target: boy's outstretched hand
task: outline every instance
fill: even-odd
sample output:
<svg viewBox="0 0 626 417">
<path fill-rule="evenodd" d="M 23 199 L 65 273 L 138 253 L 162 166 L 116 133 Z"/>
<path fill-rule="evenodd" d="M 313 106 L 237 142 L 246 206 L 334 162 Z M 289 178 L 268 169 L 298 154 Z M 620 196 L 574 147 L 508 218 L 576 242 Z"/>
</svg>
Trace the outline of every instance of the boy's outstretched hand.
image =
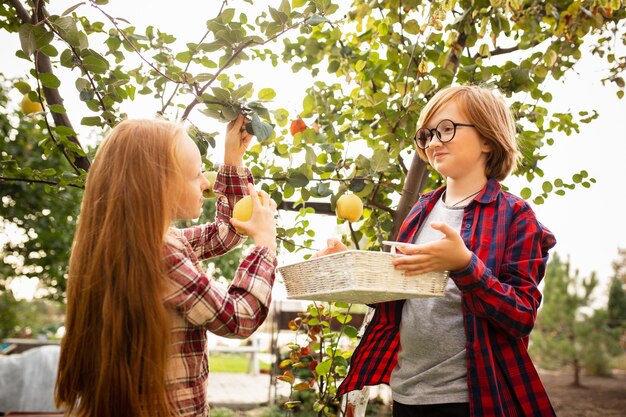
<svg viewBox="0 0 626 417">
<path fill-rule="evenodd" d="M 348 249 L 342 242 L 335 238 L 329 238 L 327 241 L 327 247 L 315 253 L 312 257 L 314 258 L 326 255 L 337 253 L 348 250 Z"/>
<path fill-rule="evenodd" d="M 236 119 L 228 123 L 226 135 L 224 159 L 224 164 L 235 166 L 243 166 L 243 156 L 247 149 L 252 139 L 253 135 L 247 132 L 246 125 L 249 121 L 244 115 L 240 114 Z"/>
<path fill-rule="evenodd" d="M 432 228 L 441 232 L 444 236 L 439 240 L 419 245 L 409 246 L 398 246 L 398 249 L 406 256 L 397 256 L 392 262 L 396 269 L 405 271 L 405 275 L 416 275 L 436 271 L 458 271 L 468 266 L 471 260 L 472 253 L 465 245 L 459 233 L 454 229 L 445 223 L 441 222 L 433 222 L 431 225 Z"/>
</svg>

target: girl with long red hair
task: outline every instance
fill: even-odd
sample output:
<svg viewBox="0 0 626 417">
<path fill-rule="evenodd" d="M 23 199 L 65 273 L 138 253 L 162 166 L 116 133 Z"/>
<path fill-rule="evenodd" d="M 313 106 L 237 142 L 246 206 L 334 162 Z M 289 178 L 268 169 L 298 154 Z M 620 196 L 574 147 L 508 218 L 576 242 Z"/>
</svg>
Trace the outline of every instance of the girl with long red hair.
<svg viewBox="0 0 626 417">
<path fill-rule="evenodd" d="M 253 189 L 251 172 L 243 166 L 242 159 L 252 137 L 245 129 L 245 118 L 240 115 L 227 129 L 224 159 L 213 188 L 218 197 L 215 222 L 182 229 L 173 228 L 172 221 L 180 219 L 193 219 L 200 216 L 203 203 L 202 192 L 210 185 L 203 174 L 200 151 L 179 124 L 158 120 L 125 120 L 115 127 L 100 145 L 88 176 L 70 260 L 67 296 L 66 335 L 63 339 L 55 394 L 58 406 L 64 406 L 71 415 L 95 417 L 122 417 L 209 416 L 206 393 L 208 375 L 207 330 L 225 337 L 247 337 L 259 327 L 267 315 L 275 273 L 276 255 L 275 203 L 263 191 L 261 200 Z M 219 286 L 206 276 L 199 261 L 227 253 L 246 239 L 234 226 L 252 238 L 254 247 L 241 263 L 228 290 Z M 231 218 L 233 204 L 247 194 L 251 194 L 254 214 L 248 222 L 240 222 Z"/>
</svg>

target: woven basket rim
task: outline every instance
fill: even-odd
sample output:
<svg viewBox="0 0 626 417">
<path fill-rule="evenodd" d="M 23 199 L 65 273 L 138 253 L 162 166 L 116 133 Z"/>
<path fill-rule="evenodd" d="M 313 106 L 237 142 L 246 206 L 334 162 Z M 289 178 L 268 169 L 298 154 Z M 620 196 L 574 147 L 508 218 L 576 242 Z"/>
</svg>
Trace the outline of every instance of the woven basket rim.
<svg viewBox="0 0 626 417">
<path fill-rule="evenodd" d="M 375 256 L 380 254 L 385 255 L 394 255 L 390 252 L 378 251 L 358 250 L 352 249 L 331 254 L 316 257 L 312 257 L 305 260 L 295 261 L 288 264 L 281 265 L 277 268 L 284 268 L 296 265 L 301 265 L 312 262 L 318 260 L 323 259 L 325 260 L 334 257 L 346 256 L 348 254 L 355 253 L 359 253 L 371 255 L 372 254 Z"/>
</svg>

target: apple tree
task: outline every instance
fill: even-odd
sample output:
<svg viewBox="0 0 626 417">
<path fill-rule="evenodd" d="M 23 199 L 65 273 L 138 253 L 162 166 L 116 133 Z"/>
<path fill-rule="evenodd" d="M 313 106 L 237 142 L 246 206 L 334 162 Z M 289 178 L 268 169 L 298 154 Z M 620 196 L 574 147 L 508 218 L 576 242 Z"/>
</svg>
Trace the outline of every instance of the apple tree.
<svg viewBox="0 0 626 417">
<path fill-rule="evenodd" d="M 2 248 L 1 280 L 9 280 L 17 276 L 40 276 L 59 300 L 63 297 L 67 256 L 84 182 L 97 141 L 125 115 L 126 104 L 146 98 L 156 114 L 169 119 L 182 119 L 190 126 L 189 133 L 204 153 L 208 170 L 218 162 L 210 157 L 217 140 L 207 120 L 227 122 L 243 112 L 251 120 L 247 127 L 259 140 L 251 149 L 246 162 L 261 185 L 283 209 L 298 211 L 295 222 L 280 225 L 279 236 L 284 250 L 295 251 L 310 247 L 316 236 L 308 217 L 310 213 L 333 214 L 336 201 L 347 192 L 360 196 L 366 208 L 361 219 L 349 224 L 351 243 L 362 249 L 378 249 L 383 239 L 392 238 L 420 192 L 434 188 L 443 180 L 417 157 L 412 143 L 420 110 L 439 89 L 455 83 L 480 83 L 500 88 L 517 118 L 522 161 L 515 175 L 524 177 L 530 185 L 521 195 L 539 204 L 552 195 L 561 195 L 578 186 L 590 187 L 595 180 L 583 168 L 548 178 L 540 166 L 547 147 L 553 144 L 556 134 L 575 135 L 581 123 L 592 123 L 598 113 L 592 108 L 576 114 L 552 112 L 549 80 L 559 80 L 575 69 L 583 54 L 595 54 L 607 65 L 598 72 L 599 79 L 621 99 L 624 92 L 626 6 L 622 0 L 447 0 L 427 2 L 416 0 L 355 0 L 351 3 L 328 0 L 276 0 L 270 7 L 253 7 L 251 0 L 212 2 L 193 12 L 204 15 L 204 34 L 196 39 L 185 39 L 185 32 L 169 34 L 154 26 L 140 27 L 133 24 L 133 16 L 114 16 L 106 0 L 83 0 L 73 5 L 55 0 L 6 0 L 0 6 L 0 37 L 20 40 L 14 60 L 27 63 L 30 72 L 17 79 L 1 78 L 0 101 L 5 111 L 0 117 L 3 134 L 0 151 L 1 227 L 16 227 L 22 231 L 23 243 Z M 293 73 L 309 74 L 315 80 L 301 91 L 302 105 L 295 112 L 279 107 L 275 89 L 280 80 L 271 76 L 253 84 L 244 69 L 251 61 L 288 66 Z M 19 99 L 7 99 L 11 88 L 43 105 L 43 111 L 26 116 L 19 108 Z M 532 194 L 530 183 L 539 182 L 542 192 Z M 0 73 L 10 71 L 3 62 Z"/>
</svg>

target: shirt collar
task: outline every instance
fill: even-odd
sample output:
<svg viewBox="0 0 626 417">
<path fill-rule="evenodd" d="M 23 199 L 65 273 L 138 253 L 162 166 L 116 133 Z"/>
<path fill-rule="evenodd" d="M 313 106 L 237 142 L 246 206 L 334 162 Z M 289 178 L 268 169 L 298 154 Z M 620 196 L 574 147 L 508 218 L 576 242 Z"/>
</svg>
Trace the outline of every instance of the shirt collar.
<svg viewBox="0 0 626 417">
<path fill-rule="evenodd" d="M 487 204 L 495 201 L 497 197 L 501 190 L 501 186 L 498 180 L 493 177 L 489 177 L 487 182 L 485 186 L 477 196 L 473 199 L 483 204 Z M 422 196 L 424 203 L 429 204 L 434 204 L 441 196 L 447 187 L 445 185 L 436 189 L 431 192 L 427 193 Z"/>
</svg>

